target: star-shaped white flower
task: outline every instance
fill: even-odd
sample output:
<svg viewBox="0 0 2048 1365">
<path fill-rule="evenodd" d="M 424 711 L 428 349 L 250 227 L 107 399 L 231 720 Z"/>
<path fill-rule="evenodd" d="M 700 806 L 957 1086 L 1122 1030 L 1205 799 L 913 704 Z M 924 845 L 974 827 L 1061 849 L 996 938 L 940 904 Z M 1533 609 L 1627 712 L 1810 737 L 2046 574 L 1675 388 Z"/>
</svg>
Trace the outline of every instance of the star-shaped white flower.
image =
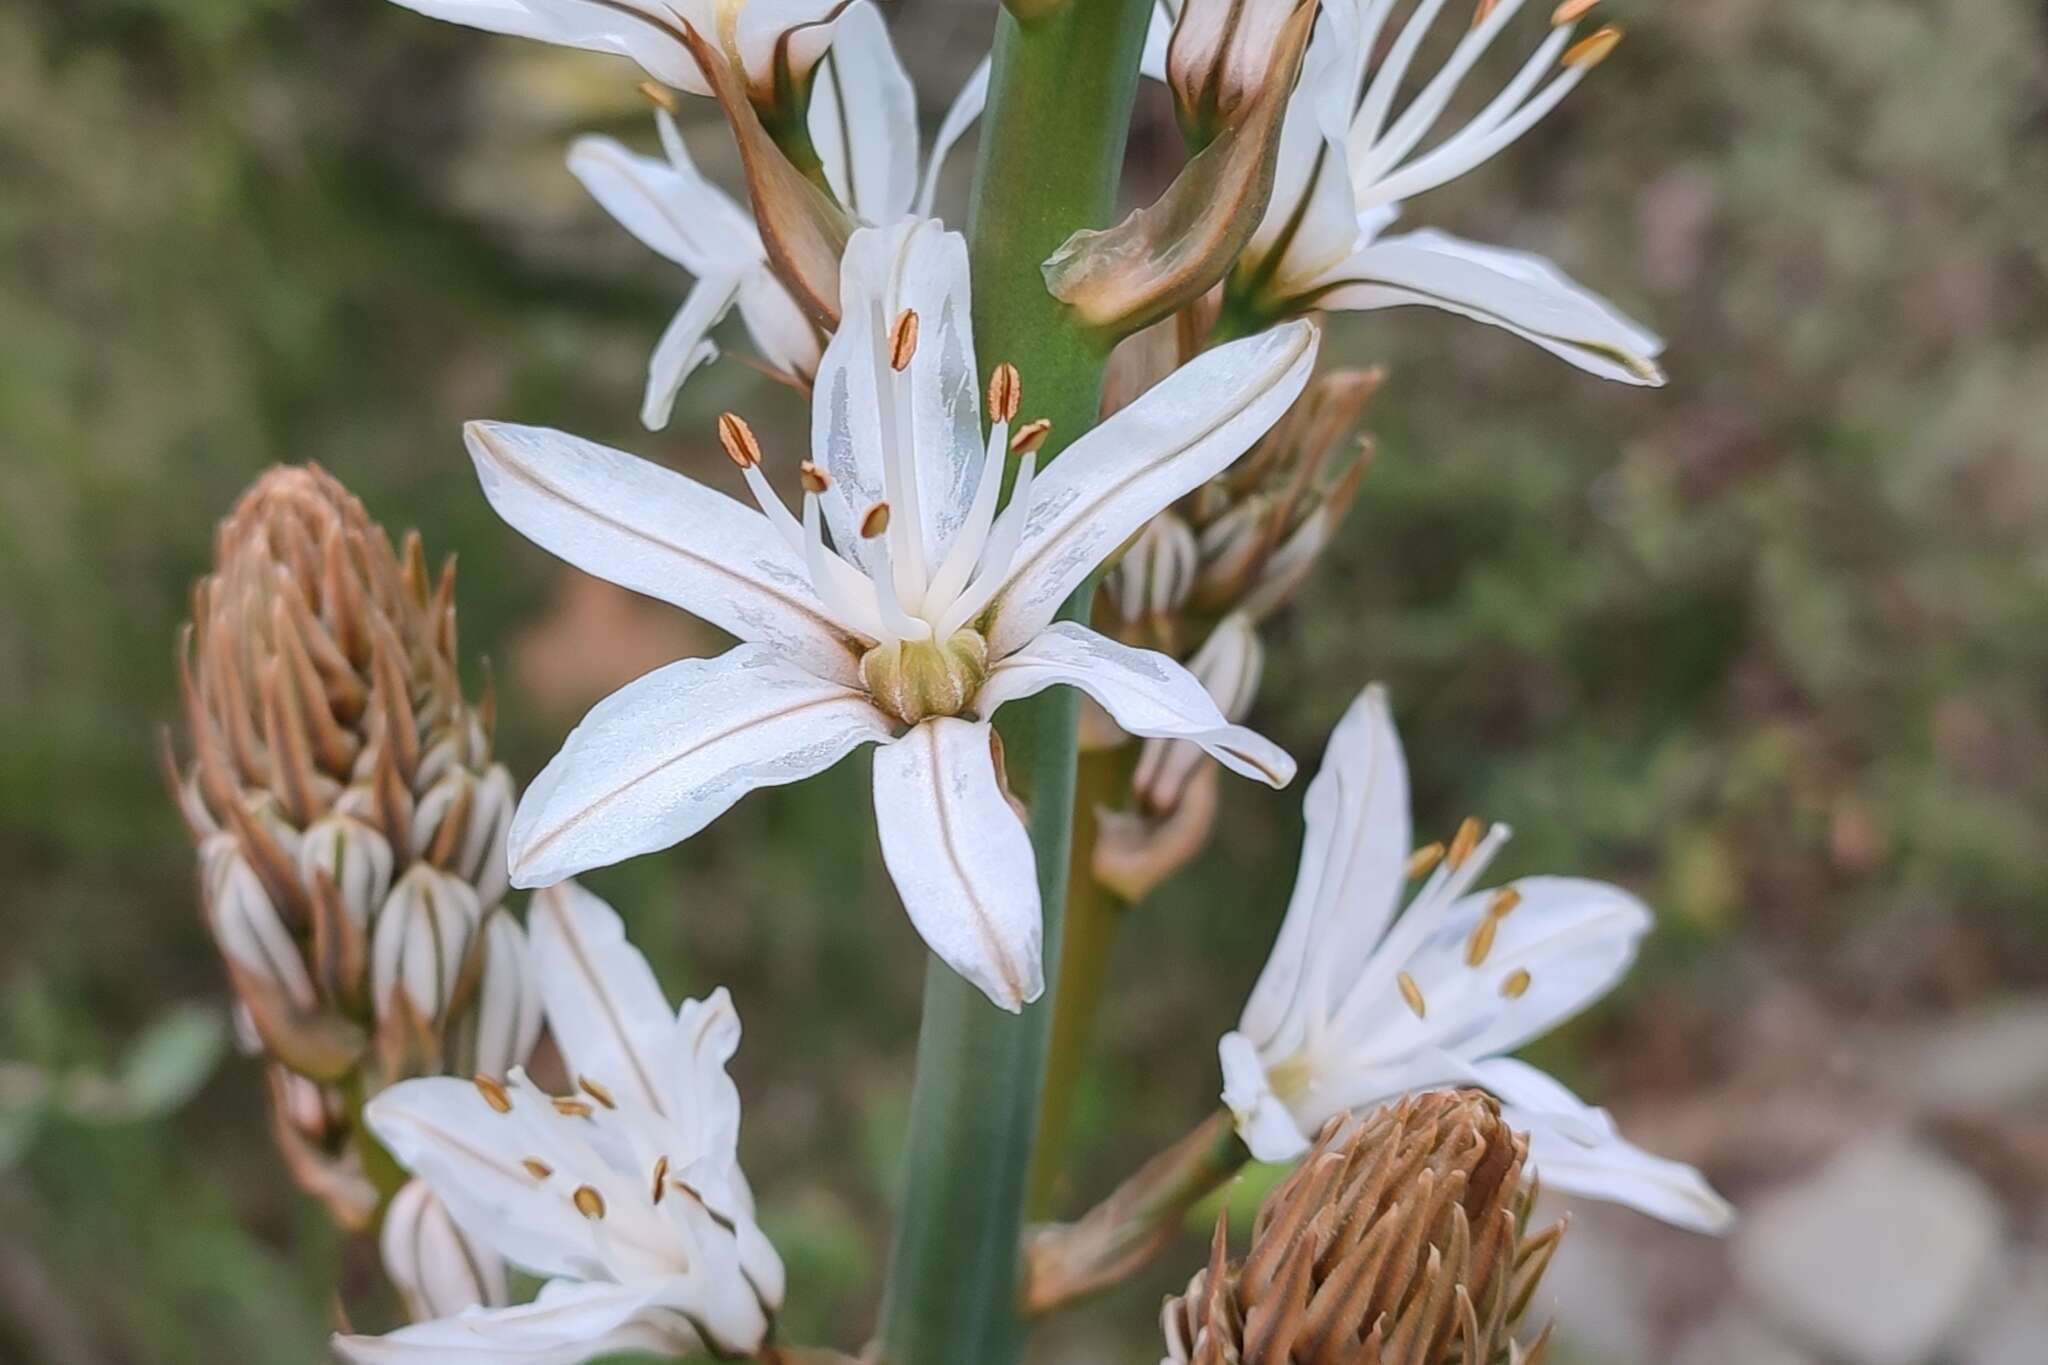
<svg viewBox="0 0 2048 1365">
<path fill-rule="evenodd" d="M 1561 101 L 1612 48 L 1621 34 L 1609 27 L 1573 44 L 1574 29 L 1594 0 L 1568 0 L 1554 8 L 1548 34 L 1517 72 L 1476 115 L 1425 150 L 1421 149 L 1475 64 L 1525 5 L 1525 0 L 1499 0 L 1464 34 L 1428 80 L 1396 111 L 1395 104 L 1422 42 L 1444 9 L 1444 0 L 1417 0 L 1373 66 L 1382 35 L 1403 0 L 1328 0 L 1286 117 L 1270 206 L 1229 284 L 1234 298 L 1265 315 L 1314 309 L 1361 310 L 1422 303 L 1502 327 L 1594 374 L 1635 385 L 1661 385 L 1660 339 L 1535 255 L 1463 240 L 1432 229 L 1386 236 L 1402 202 L 1464 174 L 1515 142 Z"/>
<path fill-rule="evenodd" d="M 1652 1156 L 1621 1139 L 1605 1112 L 1588 1107 L 1552 1078 L 1505 1055 L 1577 1013 L 1612 987 L 1627 970 L 1652 919 L 1643 904 L 1617 886 L 1572 877 L 1527 877 L 1490 892 L 1471 890 L 1510 831 L 1468 821 L 1451 843 L 1412 852 L 1406 768 L 1382 689 L 1363 691 L 1331 736 L 1323 768 L 1309 787 L 1301 868 L 1273 951 L 1236 1030 L 1220 1041 L 1225 1102 L 1251 1152 L 1264 1161 L 1294 1158 L 1327 1119 L 1419 1089 L 1472 1084 L 1494 1092 L 1513 1126 L 1530 1134 L 1532 1168 L 1551 1187 L 1623 1202 L 1680 1225 L 1711 1231 L 1727 1225 L 1730 1209 L 1692 1168 Z M 1399 903 L 1409 880 L 1427 876 L 1404 911 Z"/>
<path fill-rule="evenodd" d="M 507 1365 L 568 1365 L 621 1351 L 745 1356 L 759 1349 L 784 1293 L 784 1267 L 754 1220 L 752 1196 L 736 1161 L 739 1097 L 724 1068 L 739 1043 L 739 1021 L 723 988 L 672 1013 L 644 957 L 625 940 L 619 918 L 605 903 L 570 883 L 537 894 L 529 926 L 550 1028 L 578 1082 L 574 1095 L 552 1098 L 515 1069 L 506 1080 L 438 1077 L 405 1081 L 380 1094 L 365 1110 L 370 1127 L 396 1158 L 425 1183 L 465 1235 L 514 1264 L 548 1279 L 534 1303 L 475 1308 L 378 1337 L 338 1337 L 342 1357 L 365 1365 L 443 1365 L 461 1360 Z"/>
<path fill-rule="evenodd" d="M 802 517 L 792 516 L 766 482 L 750 431 L 729 415 L 721 432 L 760 505 L 757 511 L 659 466 L 551 430 L 473 423 L 466 436 L 487 497 L 503 518 L 544 547 L 588 572 L 675 604 L 739 637 L 741 645 L 716 658 L 680 660 L 627 685 L 592 709 L 521 801 L 508 839 L 513 881 L 532 887 L 680 842 L 751 790 L 811 776 L 863 743 L 877 743 L 875 798 L 884 856 L 910 916 L 933 950 L 1005 1008 L 1018 1009 L 1042 990 L 1040 907 L 1029 837 L 999 784 L 989 720 L 1000 705 L 1062 683 L 1084 690 L 1132 734 L 1194 740 L 1230 768 L 1280 786 L 1292 778 L 1293 761 L 1269 742 L 1227 722 L 1200 683 L 1176 662 L 1053 618 L 1099 563 L 1162 508 L 1228 466 L 1285 411 L 1310 374 L 1318 340 L 1313 324 L 1296 323 L 1208 352 L 1076 442 L 1041 476 L 1027 450 L 999 514 L 1019 381 L 1014 369 L 997 368 L 995 420 L 983 436 L 964 239 L 927 220 L 855 233 L 843 263 L 843 323 L 823 355 L 815 388 Z"/>
<path fill-rule="evenodd" d="M 817 370 L 822 342 L 819 330 L 776 275 L 751 214 L 695 168 L 674 119 L 664 109 L 656 117 L 664 158 L 641 156 L 609 137 L 588 135 L 572 144 L 567 165 L 604 208 L 643 244 L 697 277 L 652 355 L 641 417 L 650 430 L 667 425 L 676 393 L 693 371 L 719 354 L 707 335 L 735 305 L 761 360 L 772 370 L 805 387 Z M 985 61 L 969 79 L 942 125 L 920 188 L 916 95 L 877 10 L 859 4 L 839 18 L 832 46 L 817 65 L 807 127 L 836 198 L 855 220 L 879 226 L 930 214 L 942 161 L 982 108 L 988 78 Z"/>
<path fill-rule="evenodd" d="M 806 79 L 833 41 L 833 27 L 854 0 L 395 0 L 401 5 L 424 15 L 487 31 L 628 57 L 660 82 L 702 96 L 713 90 L 682 35 L 688 27 L 717 46 L 752 86 L 772 88 L 779 76 Z"/>
</svg>

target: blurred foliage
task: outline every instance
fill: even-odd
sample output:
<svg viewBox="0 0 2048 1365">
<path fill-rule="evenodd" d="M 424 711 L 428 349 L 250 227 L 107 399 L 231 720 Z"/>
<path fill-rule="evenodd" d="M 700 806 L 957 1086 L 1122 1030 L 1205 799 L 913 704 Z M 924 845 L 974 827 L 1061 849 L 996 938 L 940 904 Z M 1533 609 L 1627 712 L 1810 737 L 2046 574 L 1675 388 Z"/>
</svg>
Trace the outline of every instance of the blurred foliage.
<svg viewBox="0 0 2048 1365">
<path fill-rule="evenodd" d="M 1622 997 L 1542 1054 L 1612 1100 L 1713 1073 L 1722 1029 L 1770 979 L 1795 978 L 1848 1011 L 1907 1009 L 2042 979 L 2048 952 L 2048 235 L 2048 24 L 2022 0 L 1719 0 L 1710 6 L 1615 4 L 1629 43 L 1516 151 L 1408 211 L 1464 235 L 1541 251 L 1668 333 L 1671 387 L 1653 394 L 1600 384 L 1503 335 L 1414 310 L 1339 320 L 1331 351 L 1392 369 L 1371 418 L 1382 452 L 1342 543 L 1276 636 L 1260 723 L 1312 764 L 1326 726 L 1367 678 L 1392 684 L 1427 828 L 1477 809 L 1519 827 L 1503 871 L 1572 870 L 1628 882 L 1665 911 L 1647 962 Z M 61 1075 L 119 1074 L 124 1045 L 176 1002 L 221 995 L 192 899 L 189 852 L 155 770 L 158 725 L 174 717 L 170 640 L 217 517 L 266 462 L 320 460 L 388 520 L 461 557 L 466 638 L 499 661 L 507 761 L 530 775 L 583 704 L 649 663 L 715 643 L 673 615 L 607 598 L 501 528 L 476 494 L 455 428 L 477 414 L 555 424 L 723 477 L 704 419 L 724 405 L 748 409 L 773 450 L 796 450 L 802 415 L 734 363 L 700 374 L 669 434 L 634 429 L 641 365 L 682 283 L 588 206 L 558 160 L 571 131 L 600 123 L 644 133 L 626 68 L 431 24 L 369 0 L 37 0 L 0 10 L 0 764 L 1 1056 Z M 882 887 L 854 761 L 813 784 L 752 798 L 684 850 L 600 875 L 676 993 L 730 982 L 742 1008 L 746 1160 L 795 1283 L 789 1335 L 856 1343 L 868 1327 L 916 1025 L 918 944 Z M 182 1111 L 110 1128 L 69 1123 L 0 1176 L 0 1359 L 49 1363 L 319 1360 L 334 1277 L 351 1263 L 269 1155 L 255 1068 L 232 1062 Z M 1133 917 L 1081 1111 L 1070 1201 L 1077 1204 L 1200 1115 L 1217 1085 L 1212 1052 L 1270 939 L 1293 867 L 1299 800 L 1234 785 L 1213 853 Z M 988 6 L 907 0 L 897 20 L 934 116 L 986 34 Z M 1174 1263 L 1057 1333 L 1107 1332 L 1141 1352 Z M 1154 98 L 1133 155 L 1171 147 L 1170 120 Z M 691 132 L 713 169 L 730 163 L 722 132 Z"/>
</svg>

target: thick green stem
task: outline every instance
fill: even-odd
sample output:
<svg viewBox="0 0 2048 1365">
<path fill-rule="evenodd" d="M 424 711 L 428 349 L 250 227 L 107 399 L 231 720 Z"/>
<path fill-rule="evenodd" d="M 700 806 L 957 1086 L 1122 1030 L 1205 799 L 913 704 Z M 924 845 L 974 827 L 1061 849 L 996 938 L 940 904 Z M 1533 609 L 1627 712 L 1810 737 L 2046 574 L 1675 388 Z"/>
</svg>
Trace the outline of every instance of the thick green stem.
<svg viewBox="0 0 2048 1365">
<path fill-rule="evenodd" d="M 1022 1353 L 1025 1330 L 1018 1308 L 1025 1183 L 1036 1126 L 1050 1003 L 1055 990 L 1071 833 L 1078 700 L 1063 688 L 1005 707 L 1000 723 L 1011 786 L 1028 808 L 1044 910 L 1047 998 L 1012 1017 L 940 964 L 928 968 L 898 1221 L 876 1345 L 886 1365 L 1011 1365 Z M 976 347 L 984 371 L 1008 360 L 1023 377 L 1023 419 L 1049 418 L 1054 426 L 1044 459 L 1094 423 L 1105 354 L 1070 323 L 1045 288 L 1038 266 L 1077 228 L 1103 226 L 1112 215 L 1149 6 L 1148 0 L 1069 0 L 1054 12 L 1021 24 L 1006 10 L 1000 14 L 970 222 Z M 1068 606 L 1076 613 L 1092 591 L 1092 582 Z"/>
<path fill-rule="evenodd" d="M 1092 1047 L 1095 1023 L 1107 981 L 1109 958 L 1130 906 L 1094 878 L 1092 870 L 1098 807 L 1121 805 L 1127 796 L 1138 747 L 1133 743 L 1084 755 L 1079 760 L 1068 900 L 1058 968 L 1059 990 L 1055 1000 L 1038 1133 L 1033 1152 L 1028 1207 L 1032 1218 L 1048 1217 L 1055 1201 L 1076 1090 Z"/>
</svg>

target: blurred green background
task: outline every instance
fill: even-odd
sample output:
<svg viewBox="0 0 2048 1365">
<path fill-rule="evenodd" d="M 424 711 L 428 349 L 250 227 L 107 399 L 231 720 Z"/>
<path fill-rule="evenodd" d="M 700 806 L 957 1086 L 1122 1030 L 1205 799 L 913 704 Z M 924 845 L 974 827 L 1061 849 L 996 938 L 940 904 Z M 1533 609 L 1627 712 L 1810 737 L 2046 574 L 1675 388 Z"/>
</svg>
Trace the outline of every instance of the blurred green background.
<svg viewBox="0 0 2048 1365">
<path fill-rule="evenodd" d="M 1663 913 L 1645 962 L 1618 997 L 1539 1054 L 1626 1119 L 1740 1074 L 1752 1012 L 1787 991 L 1846 1030 L 1933 1017 L 2048 981 L 2048 21 L 2023 0 L 1719 0 L 1703 5 L 1614 4 L 1631 35 L 1615 58 L 1510 155 L 1409 207 L 1412 218 L 1547 255 L 1668 335 L 1666 390 L 1604 385 L 1503 334 L 1414 309 L 1337 320 L 1331 353 L 1391 369 L 1369 419 L 1381 453 L 1339 546 L 1274 635 L 1258 724 L 1312 765 L 1326 728 L 1365 680 L 1391 684 L 1428 829 L 1475 810 L 1517 826 L 1502 872 L 1573 871 L 1626 882 Z M 700 373 L 666 434 L 634 423 L 645 356 L 684 284 L 588 203 L 559 158 L 575 130 L 649 134 L 628 66 L 473 34 L 366 0 L 16 0 L 0 9 L 0 1060 L 0 1359 L 43 1363 L 317 1361 L 341 1250 L 268 1149 L 255 1066 L 229 1057 L 189 1105 L 126 1123 L 92 1122 L 23 1101 L 22 1077 L 120 1069 L 132 1040 L 177 1006 L 221 1007 L 225 987 L 194 907 L 190 853 L 157 771 L 158 726 L 175 716 L 171 642 L 216 519 L 267 463 L 319 460 L 386 520 L 459 557 L 466 650 L 495 662 L 506 760 L 530 776 L 588 702 L 649 666 L 717 643 L 687 620 L 574 576 L 499 524 L 478 496 L 456 429 L 469 416 L 545 422 L 723 478 L 707 415 L 738 406 L 786 453 L 803 431 L 790 402 L 735 363 Z M 855 1346 L 869 1329 L 917 1020 L 920 947 L 882 882 L 856 761 L 802 788 L 754 796 L 685 848 L 596 876 L 676 993 L 730 984 L 746 1021 L 744 1157 L 794 1281 L 788 1334 Z M 1231 1023 L 1285 903 L 1300 800 L 1232 783 L 1214 849 L 1135 916 L 1102 1024 L 1103 1056 L 1084 1089 L 1067 1206 L 1076 1207 L 1204 1113 L 1218 1085 L 1211 1040 Z M 985 42 L 993 4 L 906 0 L 891 15 L 932 120 Z M 1198 1261 L 1191 1248 L 1052 1337 L 1048 1358 L 1151 1360 L 1156 1297 Z M 1669 1122 L 1656 1129 L 1736 1193 L 1776 1175 L 1768 1140 L 1725 1160 Z M 1132 184 L 1156 183 L 1179 153 L 1156 90 L 1133 142 Z M 701 110 L 690 138 L 715 170 L 732 162 L 724 132 Z"/>
</svg>

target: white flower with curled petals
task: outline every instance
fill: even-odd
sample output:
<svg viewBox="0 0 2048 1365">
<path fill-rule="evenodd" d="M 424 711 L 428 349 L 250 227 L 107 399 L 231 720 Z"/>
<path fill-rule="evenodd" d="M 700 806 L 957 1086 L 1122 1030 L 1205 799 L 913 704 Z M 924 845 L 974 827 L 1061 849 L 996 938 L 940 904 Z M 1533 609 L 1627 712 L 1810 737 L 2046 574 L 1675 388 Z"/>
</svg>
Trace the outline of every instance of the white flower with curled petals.
<svg viewBox="0 0 2048 1365">
<path fill-rule="evenodd" d="M 1230 305 L 1260 317 L 1293 315 L 1310 309 L 1363 310 L 1414 304 L 1433 306 L 1506 329 L 1596 375 L 1635 385 L 1661 385 L 1660 339 L 1535 255 L 1467 241 L 1432 229 L 1386 235 L 1404 201 L 1463 175 L 1512 144 L 1555 107 L 1616 44 L 1621 32 L 1610 25 L 1574 43 L 1575 26 L 1594 6 L 1594 0 L 1565 0 L 1551 12 L 1548 33 L 1512 78 L 1468 122 L 1423 148 L 1475 64 L 1525 7 L 1526 0 L 1483 4 L 1479 16 L 1426 81 L 1395 108 L 1418 51 L 1446 6 L 1439 0 L 1333 0 L 1325 5 L 1287 116 L 1269 209 L 1227 286 Z"/>
<path fill-rule="evenodd" d="M 567 1365 L 630 1349 L 670 1355 L 750 1356 L 764 1341 L 784 1293 L 783 1264 L 755 1222 L 752 1197 L 736 1160 L 739 1097 L 724 1068 L 738 1044 L 739 1022 L 723 989 L 672 1013 L 644 957 L 626 942 L 619 919 L 606 904 L 571 883 L 539 892 L 530 911 L 532 948 L 549 1023 L 579 1086 L 570 1097 L 547 1096 L 516 1069 L 504 1080 L 439 1077 L 401 1082 L 372 1100 L 365 1117 L 379 1140 L 432 1191 L 456 1229 L 502 1259 L 548 1279 L 534 1303 L 506 1307 L 480 1306 L 378 1337 L 342 1336 L 335 1343 L 343 1358 L 366 1365 L 431 1365 L 468 1360 L 524 1365 Z"/>
<path fill-rule="evenodd" d="M 643 156 L 608 137 L 588 135 L 573 143 L 567 165 L 607 212 L 646 246 L 695 275 L 693 285 L 652 353 L 641 419 L 651 431 L 667 425 L 676 394 L 692 372 L 719 354 L 708 333 L 736 306 L 759 358 L 769 369 L 800 387 L 808 387 L 818 366 L 822 342 L 819 330 L 775 274 L 753 217 L 695 168 L 673 117 L 665 110 L 656 113 L 663 158 Z M 809 133 L 835 197 L 857 222 L 893 224 L 913 214 L 928 215 L 943 159 L 982 107 L 987 81 L 986 63 L 970 77 L 943 124 L 920 192 L 916 95 L 877 11 L 860 4 L 840 18 L 832 46 L 817 67 L 808 116 Z"/>
<path fill-rule="evenodd" d="M 1323 767 L 1308 789 L 1301 869 L 1274 948 L 1235 1030 L 1220 1042 L 1225 1102 L 1252 1154 L 1267 1161 L 1297 1157 L 1326 1120 L 1412 1091 L 1448 1085 L 1484 1086 L 1502 1099 L 1512 1126 L 1530 1133 L 1532 1168 L 1554 1188 L 1627 1203 L 1682 1226 L 1716 1231 L 1729 1221 L 1730 1209 L 1691 1168 L 1650 1156 L 1621 1139 L 1603 1112 L 1589 1108 L 1549 1077 L 1505 1055 L 1580 1011 L 1620 980 L 1651 921 L 1646 907 L 1617 886 L 1575 878 L 1529 876 L 1490 892 L 1471 889 L 1510 831 L 1467 821 L 1451 844 L 1412 851 L 1405 762 L 1381 688 L 1361 693 L 1332 735 Z M 1427 876 L 1404 911 L 1399 904 L 1406 883 Z"/>
<path fill-rule="evenodd" d="M 926 219 L 855 233 L 844 258 L 842 325 L 823 355 L 812 400 L 813 439 L 800 518 L 769 487 L 751 431 L 728 413 L 720 434 L 760 505 L 757 511 L 658 466 L 549 430 L 472 423 L 467 437 L 486 495 L 503 518 L 544 547 L 588 572 L 671 602 L 738 636 L 742 644 L 717 658 L 680 660 L 624 687 L 592 709 L 521 801 L 508 841 L 514 882 L 532 887 L 673 844 L 694 834 L 750 790 L 809 777 L 864 743 L 881 744 L 873 779 L 884 857 L 913 921 L 935 952 L 1005 1008 L 1018 1009 L 1042 990 L 1039 902 L 1029 837 L 1002 790 L 991 748 L 990 716 L 1002 704 L 1063 683 L 1089 693 L 1128 733 L 1194 740 L 1232 769 L 1284 786 L 1293 762 L 1267 741 L 1227 722 L 1200 683 L 1175 661 L 1054 620 L 1061 605 L 1103 559 L 1162 508 L 1228 466 L 1282 414 L 1306 381 L 1317 347 L 1314 326 L 1299 322 L 1208 352 L 1086 435 L 1042 475 L 1034 470 L 1039 423 L 1015 428 L 1021 381 L 1011 366 L 996 367 L 985 434 L 970 317 L 965 240 Z M 1006 467 L 1019 448 L 1013 491 L 1002 504 Z"/>
</svg>

